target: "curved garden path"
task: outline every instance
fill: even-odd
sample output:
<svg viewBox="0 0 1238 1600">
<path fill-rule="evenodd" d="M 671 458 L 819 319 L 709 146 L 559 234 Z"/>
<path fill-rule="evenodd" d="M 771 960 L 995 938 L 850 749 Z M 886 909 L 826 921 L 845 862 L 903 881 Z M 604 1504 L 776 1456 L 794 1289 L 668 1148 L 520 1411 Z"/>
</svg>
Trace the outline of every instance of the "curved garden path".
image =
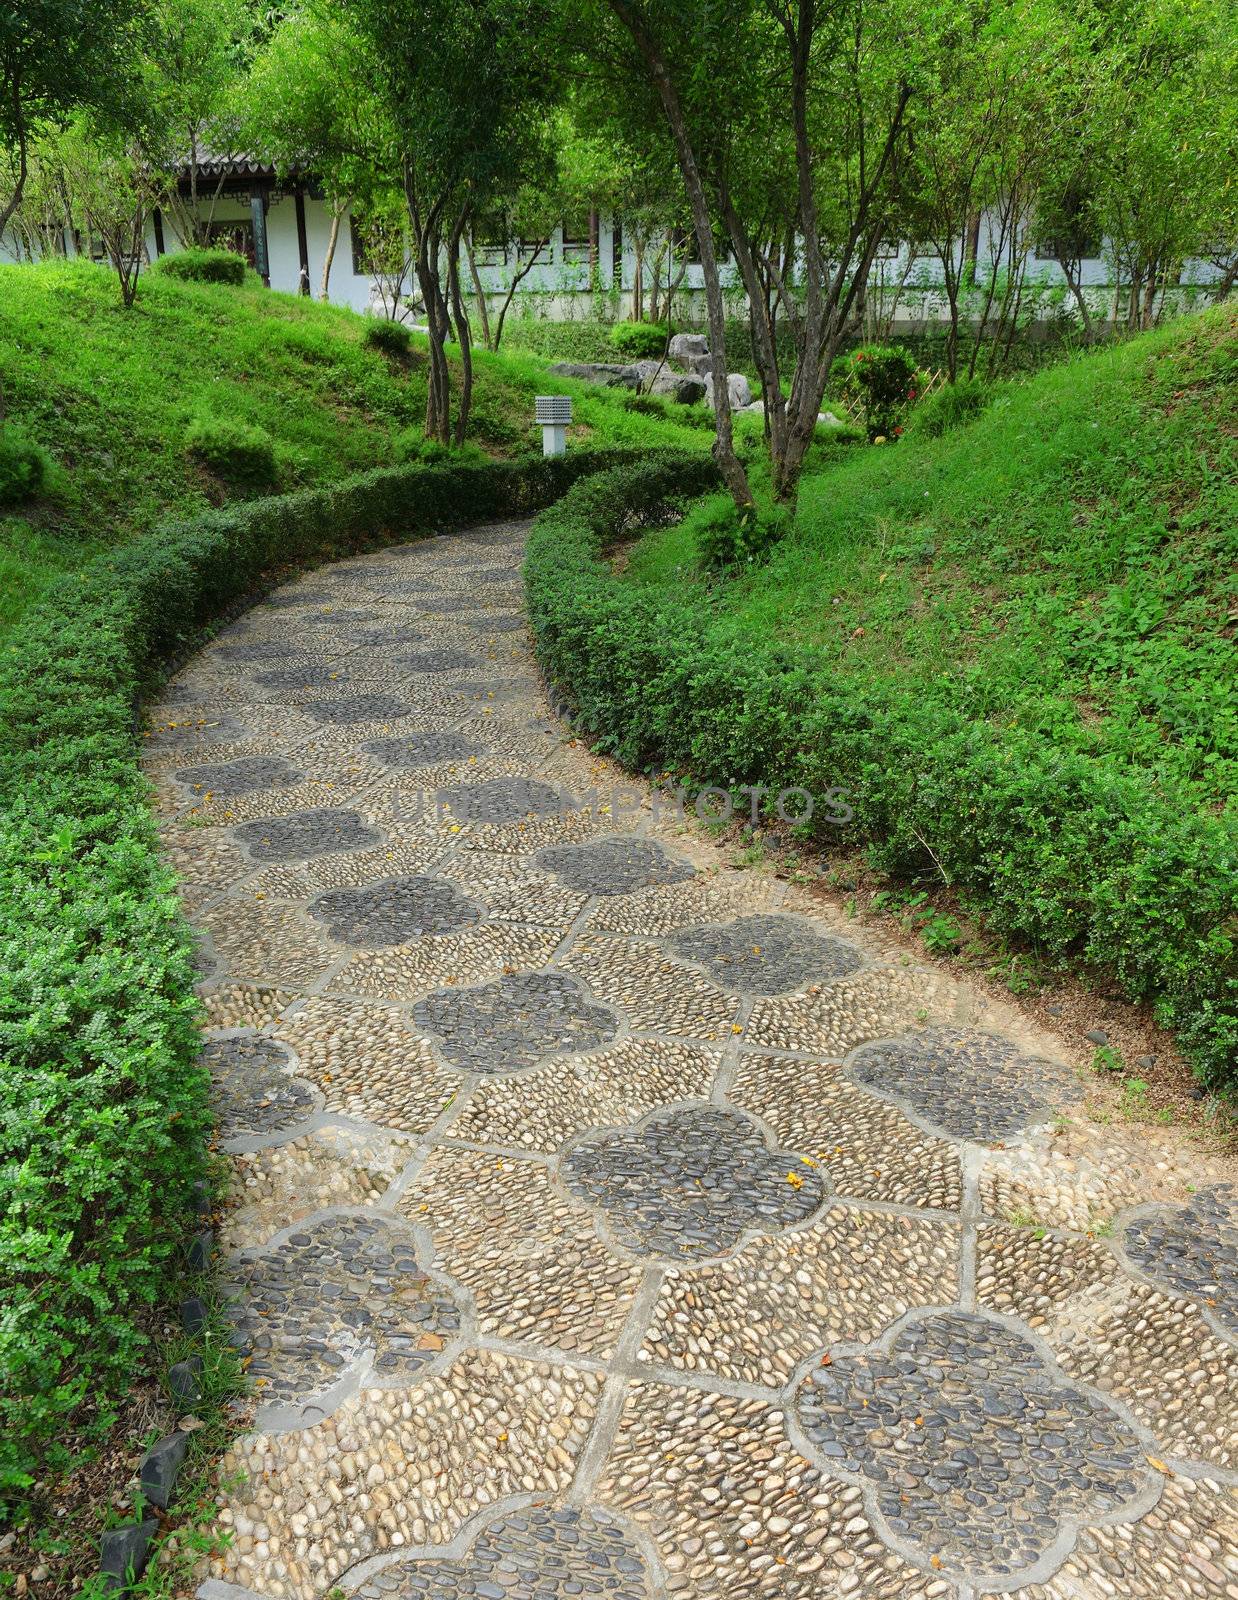
<svg viewBox="0 0 1238 1600">
<path fill-rule="evenodd" d="M 223 1269 L 255 1393 L 253 1424 L 222 1465 L 221 1518 L 233 1542 L 204 1576 L 203 1595 L 452 1600 L 697 1600 L 969 1597 L 1001 1592 L 1043 1600 L 1236 1596 L 1234 1354 L 1238 1315 L 1236 1200 L 1217 1169 L 1165 1139 L 1087 1120 L 1081 1081 L 1016 1016 L 863 934 L 772 872 L 734 870 L 728 853 L 591 756 L 547 709 L 521 616 L 521 525 L 495 525 L 347 561 L 280 590 L 193 659 L 152 714 L 147 753 L 167 849 L 198 930 L 222 1136 L 236 1166 Z"/>
</svg>

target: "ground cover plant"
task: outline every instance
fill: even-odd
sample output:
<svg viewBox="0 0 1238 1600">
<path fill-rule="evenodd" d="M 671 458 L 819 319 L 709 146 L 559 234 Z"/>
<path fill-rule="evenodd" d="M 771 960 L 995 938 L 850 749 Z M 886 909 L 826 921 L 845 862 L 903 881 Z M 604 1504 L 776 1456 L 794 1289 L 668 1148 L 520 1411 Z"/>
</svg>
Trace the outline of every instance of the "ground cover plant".
<svg viewBox="0 0 1238 1600">
<path fill-rule="evenodd" d="M 673 527 L 659 517 L 618 578 L 596 556 L 616 531 L 600 481 L 542 518 L 531 550 L 531 593 L 544 662 L 575 699 L 583 724 L 628 762 L 680 767 L 703 780 L 848 789 L 872 861 L 898 879 L 945 878 L 999 933 L 1027 941 L 1050 957 L 1097 962 L 1133 997 L 1151 1000 L 1210 1083 L 1230 1078 L 1238 1031 L 1235 919 L 1238 914 L 1238 694 L 1233 659 L 1235 311 L 1222 308 L 1113 350 L 1099 352 L 999 392 L 976 420 L 935 437 L 829 451 L 805 477 L 797 521 L 762 559 L 715 577 L 705 557 L 719 496 Z"/>
<path fill-rule="evenodd" d="M 264 482 L 284 492 L 313 487 L 406 458 L 410 436 L 421 437 L 425 414 L 424 342 L 414 333 L 406 363 L 367 343 L 377 323 L 343 308 L 264 290 L 252 273 L 239 285 L 155 275 L 143 279 L 131 312 L 118 305 L 108 273 L 88 262 L 59 262 L 0 268 L 0 369 L 8 418 L 5 437 L 39 447 L 49 463 L 39 492 L 16 498 L 0 490 L 0 627 L 12 622 L 47 585 L 100 550 L 116 547 L 148 531 L 163 515 L 192 513 L 254 490 L 250 476 L 222 473 L 187 444 L 186 432 L 199 414 L 238 431 L 259 429 L 270 438 L 274 476 Z M 573 393 L 576 419 L 570 445 L 709 447 L 708 436 L 661 415 L 652 418 L 626 410 L 621 394 L 546 376 L 546 361 L 526 353 L 492 355 L 478 350 L 472 441 L 489 456 L 511 456 L 541 444 L 532 422 L 534 396 L 540 392 Z"/>
</svg>

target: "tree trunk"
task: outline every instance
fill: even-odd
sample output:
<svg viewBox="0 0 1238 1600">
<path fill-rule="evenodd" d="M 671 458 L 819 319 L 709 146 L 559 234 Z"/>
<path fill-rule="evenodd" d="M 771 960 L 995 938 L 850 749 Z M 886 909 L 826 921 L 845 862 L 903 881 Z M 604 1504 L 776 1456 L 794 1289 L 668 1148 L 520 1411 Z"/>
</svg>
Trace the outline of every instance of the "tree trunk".
<svg viewBox="0 0 1238 1600">
<path fill-rule="evenodd" d="M 531 271 L 543 252 L 549 246 L 550 240 L 547 236 L 538 242 L 527 261 L 514 275 L 500 309 L 495 328 L 494 342 L 491 348 L 497 352 L 500 347 L 506 318 L 519 285 Z"/>
<path fill-rule="evenodd" d="M 1083 294 L 1081 285 L 1082 261 L 1059 256 L 1057 260 L 1075 302 L 1083 329 L 1085 341 L 1091 344 L 1093 336 L 1093 327 L 1090 312 Z"/>
<path fill-rule="evenodd" d="M 0 237 L 21 203 L 28 175 L 28 139 L 24 117 L 22 113 L 19 86 L 14 82 L 13 91 L 13 102 L 17 132 L 18 168 L 14 187 L 8 199 L 0 210 Z"/>
<path fill-rule="evenodd" d="M 735 452 L 731 406 L 727 385 L 725 310 L 709 212 L 701 176 L 682 107 L 662 57 L 629 0 L 610 0 L 611 9 L 630 33 L 648 67 L 668 121 L 690 206 L 701 259 L 707 304 L 710 345 L 714 367 L 713 389 L 715 420 L 714 459 L 739 512 L 750 513 L 754 502 L 747 475 Z"/>
<path fill-rule="evenodd" d="M 464 241 L 470 275 L 481 322 L 483 341 L 487 349 L 493 350 L 497 347 L 492 338 L 487 298 L 480 278 L 471 233 L 466 233 Z"/>
<path fill-rule="evenodd" d="M 343 212 L 350 201 L 332 204 L 331 222 L 322 271 L 319 297 L 322 302 L 329 301 L 329 281 L 338 241 Z"/>
<path fill-rule="evenodd" d="M 456 220 L 449 239 L 448 250 L 448 285 L 452 310 L 461 357 L 461 387 L 453 437 L 457 447 L 464 443 L 470 413 L 473 383 L 473 370 L 471 332 L 466 305 L 461 291 L 459 265 L 461 242 L 468 221 L 469 211 L 467 205 Z"/>
</svg>

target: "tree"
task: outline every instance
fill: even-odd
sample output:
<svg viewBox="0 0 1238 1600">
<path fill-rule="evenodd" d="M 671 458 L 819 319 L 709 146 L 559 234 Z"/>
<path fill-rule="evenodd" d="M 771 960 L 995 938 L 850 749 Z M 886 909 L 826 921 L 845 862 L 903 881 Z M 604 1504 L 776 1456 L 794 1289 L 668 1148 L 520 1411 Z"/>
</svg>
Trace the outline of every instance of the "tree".
<svg viewBox="0 0 1238 1600">
<path fill-rule="evenodd" d="M 138 140 L 122 132 L 92 125 L 88 114 L 81 111 L 70 126 L 55 137 L 53 158 L 58 165 L 69 205 L 87 237 L 95 236 L 117 276 L 123 306 L 132 307 L 145 254 L 145 230 L 150 211 L 166 190 L 167 175 L 151 167 Z"/>
<path fill-rule="evenodd" d="M 0 236 L 21 203 L 29 173 L 31 146 L 42 128 L 63 125 L 78 107 L 90 107 L 102 123 L 113 124 L 123 119 L 127 99 L 133 87 L 144 9 L 143 0 L 23 0 L 0 7 L 0 147 L 8 154 L 7 171 L 0 189 Z"/>
<path fill-rule="evenodd" d="M 392 0 L 343 0 L 359 31 L 370 40 L 380 94 L 391 126 L 413 242 L 418 286 L 425 303 L 430 357 L 426 423 L 427 438 L 462 443 L 467 426 L 472 386 L 471 329 L 460 277 L 461 246 L 472 216 L 517 190 L 525 174 L 545 160 L 539 141 L 546 129 L 545 109 L 554 99 L 556 76 L 546 51 L 554 37 L 550 0 L 426 0 L 414 7 Z M 446 347 L 453 325 L 461 356 L 461 390 L 453 429 Z"/>
<path fill-rule="evenodd" d="M 144 57 L 143 85 L 145 134 L 152 161 L 188 172 L 188 194 L 183 198 L 177 185 L 170 185 L 165 200 L 172 225 L 185 247 L 209 243 L 215 207 L 224 182 L 221 175 L 203 211 L 202 166 L 212 149 L 235 148 L 236 118 L 231 104 L 240 81 L 253 18 L 246 0 L 151 0 L 147 50 Z"/>
<path fill-rule="evenodd" d="M 666 119 L 689 203 L 706 293 L 710 342 L 716 370 L 725 365 L 725 315 L 718 235 L 727 243 L 747 297 L 754 361 L 760 374 L 775 498 L 793 503 L 833 361 L 855 319 L 873 258 L 892 214 L 908 126 L 908 106 L 930 55 L 947 37 L 931 0 L 842 0 L 826 9 L 813 0 L 723 0 L 707 8 L 683 7 L 670 0 L 607 0 L 608 8 L 626 33 Z M 749 480 L 734 451 L 729 401 L 722 381 L 715 383 L 716 461 L 740 510 L 752 504 Z M 781 315 L 789 330 L 794 359 L 786 394 L 775 321 Z"/>
<path fill-rule="evenodd" d="M 940 264 L 948 311 L 946 366 L 951 383 L 958 373 L 961 319 L 966 310 L 978 317 L 977 332 L 982 336 L 996 305 L 1004 302 L 998 284 L 1025 227 L 1027 210 L 1049 151 L 1069 142 L 1071 130 L 1054 116 L 1054 88 L 1070 64 L 1070 27 L 1053 0 L 961 7 L 956 14 L 953 47 L 941 55 L 913 109 L 900 219 L 908 239 L 930 248 Z M 975 347 L 968 368 L 975 368 Z"/>
<path fill-rule="evenodd" d="M 241 141 L 263 154 L 284 173 L 312 174 L 324 194 L 332 218 L 318 294 L 325 302 L 329 297 L 329 283 L 342 220 L 355 201 L 372 212 L 385 210 L 378 196 L 397 184 L 392 130 L 387 124 L 374 87 L 378 70 L 370 56 L 369 43 L 352 25 L 346 13 L 330 0 L 312 0 L 287 12 L 255 54 L 238 100 Z"/>
</svg>

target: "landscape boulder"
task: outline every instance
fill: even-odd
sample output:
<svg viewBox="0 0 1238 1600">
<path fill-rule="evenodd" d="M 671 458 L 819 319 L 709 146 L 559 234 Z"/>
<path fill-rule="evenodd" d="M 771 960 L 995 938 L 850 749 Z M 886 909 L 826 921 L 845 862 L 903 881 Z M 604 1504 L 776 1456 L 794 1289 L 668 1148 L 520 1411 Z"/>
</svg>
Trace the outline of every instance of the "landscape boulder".
<svg viewBox="0 0 1238 1600">
<path fill-rule="evenodd" d="M 551 365 L 548 370 L 551 374 L 614 387 L 622 387 L 638 390 L 641 386 L 640 374 L 635 366 L 610 363 L 588 363 L 562 362 Z"/>
<path fill-rule="evenodd" d="M 673 336 L 669 342 L 668 353 L 671 359 L 687 364 L 691 357 L 705 357 L 709 355 L 708 341 L 703 334 L 680 333 Z"/>
<path fill-rule="evenodd" d="M 633 364 L 640 376 L 642 392 L 668 397 L 680 404 L 695 404 L 705 397 L 705 384 L 700 378 L 674 370 L 667 362 L 653 359 L 644 359 Z"/>
<path fill-rule="evenodd" d="M 688 405 L 697 403 L 704 398 L 706 390 L 705 382 L 701 378 L 688 374 L 679 373 L 665 367 L 652 382 L 650 393 L 664 395 L 678 403 Z"/>
<path fill-rule="evenodd" d="M 747 378 L 741 373 L 732 373 L 727 376 L 727 386 L 731 409 L 735 411 L 744 409 L 752 403 L 752 394 Z M 702 380 L 705 386 L 705 398 L 712 409 L 714 404 L 714 377 L 710 375 Z"/>
</svg>

